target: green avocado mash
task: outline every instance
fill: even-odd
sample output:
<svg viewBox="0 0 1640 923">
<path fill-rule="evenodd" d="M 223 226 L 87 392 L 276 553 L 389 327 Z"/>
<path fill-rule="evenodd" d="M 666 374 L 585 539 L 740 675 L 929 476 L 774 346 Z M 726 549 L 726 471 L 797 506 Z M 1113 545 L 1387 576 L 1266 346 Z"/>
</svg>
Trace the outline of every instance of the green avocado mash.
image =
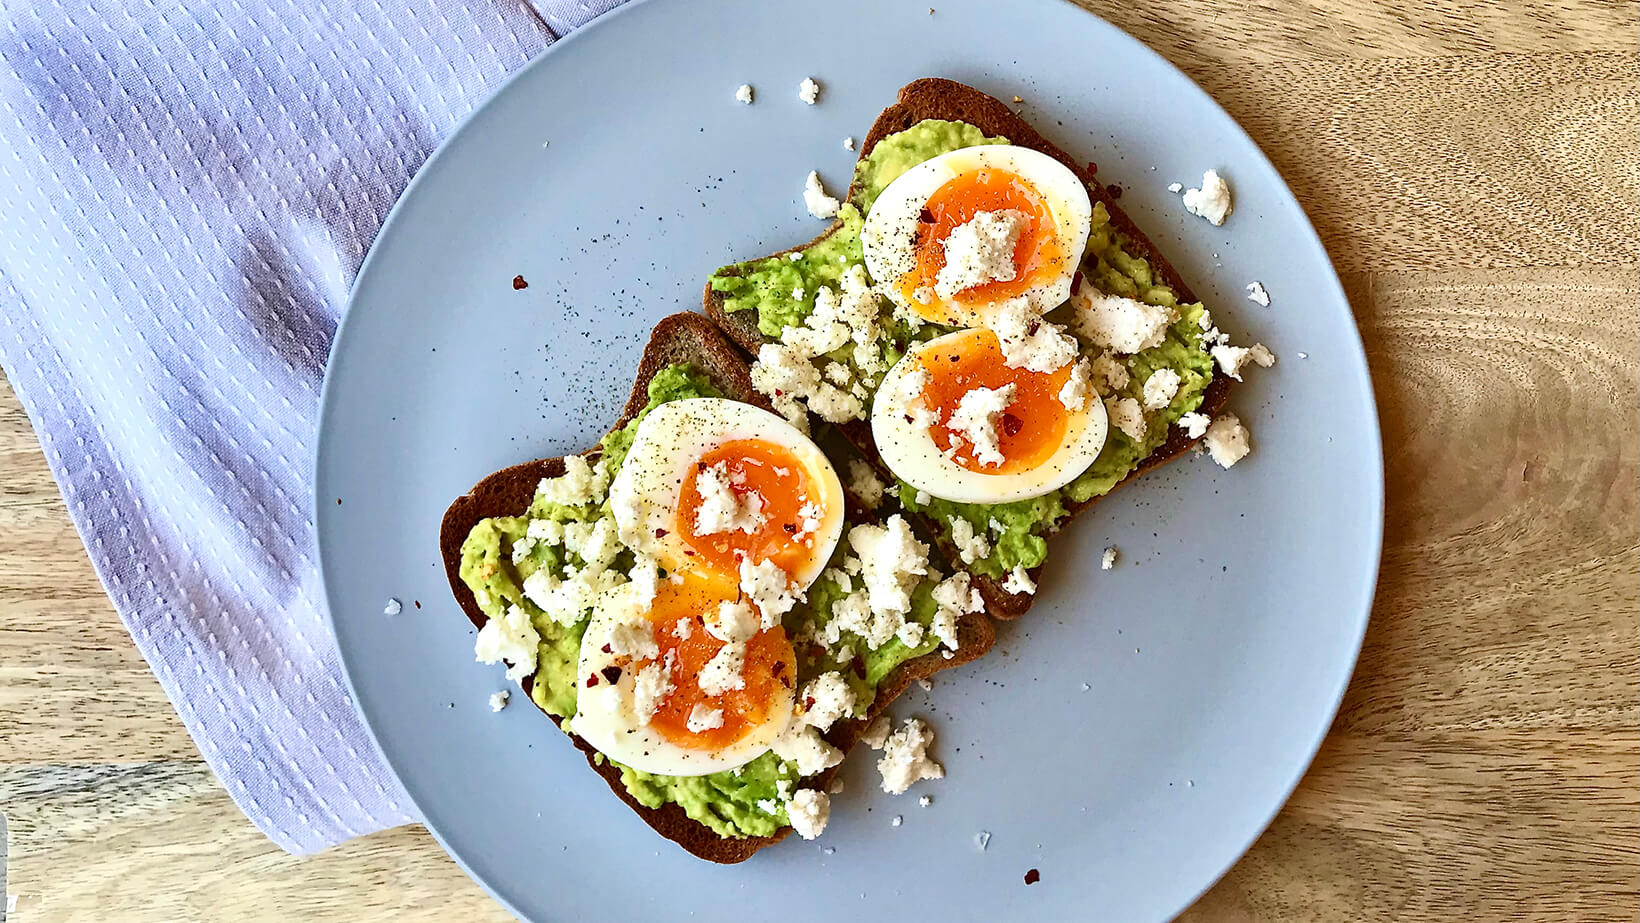
<svg viewBox="0 0 1640 923">
<path fill-rule="evenodd" d="M 569 626 L 552 619 L 529 599 L 523 588 L 530 576 L 543 568 L 558 578 L 568 575 L 567 567 L 585 564 L 555 545 L 529 540 L 530 522 L 589 523 L 610 515 L 607 505 L 569 506 L 547 502 L 539 492 L 523 515 L 480 520 L 462 545 L 460 576 L 486 614 L 497 619 L 512 605 L 524 609 L 539 636 L 537 670 L 533 677 L 531 697 L 545 712 L 569 720 L 576 711 L 576 670 L 586 619 Z M 783 806 L 771 813 L 757 803 L 778 802 L 779 783 L 797 781 L 797 769 L 768 752 L 735 771 L 688 778 L 658 775 L 620 766 L 622 782 L 637 801 L 652 808 L 675 802 L 691 817 L 724 837 L 769 836 L 787 822 Z M 824 651 L 795 641 L 826 626 L 835 604 L 845 595 L 832 570 L 809 588 L 806 602 L 799 603 L 785 619 L 785 628 L 794 639 L 800 683 L 830 669 L 843 671 L 862 709 L 872 701 L 881 679 L 905 660 L 931 652 L 939 643 L 930 630 L 920 646 L 909 649 L 896 638 L 871 651 L 863 643 L 855 644 L 848 661 L 816 660 Z M 637 418 L 604 438 L 600 450 L 610 476 L 619 470 L 644 415 L 660 404 L 685 398 L 721 396 L 708 380 L 686 365 L 672 365 L 655 374 L 648 387 L 649 404 Z M 930 578 L 913 592 L 912 613 L 906 618 L 930 627 L 936 609 Z M 622 551 L 611 569 L 628 570 L 634 562 L 630 552 Z M 841 568 L 847 545 L 841 542 L 830 565 Z"/>
</svg>

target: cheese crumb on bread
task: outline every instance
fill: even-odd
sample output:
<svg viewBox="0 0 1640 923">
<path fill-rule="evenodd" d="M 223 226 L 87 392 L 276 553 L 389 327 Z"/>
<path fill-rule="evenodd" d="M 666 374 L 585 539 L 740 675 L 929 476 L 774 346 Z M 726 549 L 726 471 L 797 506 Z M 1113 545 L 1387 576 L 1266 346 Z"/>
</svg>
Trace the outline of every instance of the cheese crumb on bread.
<svg viewBox="0 0 1640 923">
<path fill-rule="evenodd" d="M 887 487 L 870 464 L 860 459 L 851 459 L 848 464 L 849 479 L 848 486 L 851 493 L 869 508 L 874 509 L 880 504 Z"/>
<path fill-rule="evenodd" d="M 1109 349 L 1122 354 L 1133 354 L 1160 345 L 1163 341 L 1167 328 L 1176 318 L 1174 309 L 1150 304 L 1123 296 L 1108 295 L 1099 291 L 1084 279 L 1071 301 L 1075 310 L 1072 329 L 1094 346 Z"/>
<path fill-rule="evenodd" d="M 1183 379 L 1176 370 L 1169 368 L 1160 368 L 1155 370 L 1145 382 L 1142 389 L 1144 410 L 1160 410 L 1169 406 L 1176 395 Z"/>
<path fill-rule="evenodd" d="M 509 663 L 506 673 L 506 678 L 516 683 L 536 672 L 538 654 L 539 636 L 528 614 L 517 605 L 511 605 L 500 618 L 491 617 L 479 631 L 475 643 L 475 660 L 488 664 L 505 661 Z"/>
</svg>

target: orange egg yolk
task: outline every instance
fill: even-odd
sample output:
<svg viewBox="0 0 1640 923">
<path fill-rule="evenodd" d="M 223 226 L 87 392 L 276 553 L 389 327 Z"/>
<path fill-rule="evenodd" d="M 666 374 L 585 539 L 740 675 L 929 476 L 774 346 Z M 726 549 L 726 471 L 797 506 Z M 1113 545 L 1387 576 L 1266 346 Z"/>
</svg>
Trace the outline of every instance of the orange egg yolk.
<svg viewBox="0 0 1640 923">
<path fill-rule="evenodd" d="M 1024 214 L 1026 221 L 1013 252 L 1015 273 L 1013 280 L 987 282 L 956 293 L 954 300 L 964 304 L 989 303 L 1017 297 L 1058 271 L 1063 260 L 1051 209 L 1032 184 L 1015 173 L 995 168 L 983 168 L 957 176 L 940 186 L 927 201 L 920 216 L 915 245 L 916 267 L 898 282 L 904 294 L 911 299 L 918 287 L 933 286 L 945 262 L 945 240 L 955 229 L 971 220 L 978 212 L 1011 210 Z"/>
<path fill-rule="evenodd" d="M 930 427 L 930 434 L 942 453 L 950 449 L 952 432 L 945 424 L 965 394 L 975 388 L 997 389 L 1012 383 L 1016 389 L 1012 400 L 997 422 L 999 449 L 1005 460 L 998 466 L 983 465 L 974 458 L 966 442 L 954 452 L 954 461 L 966 469 L 987 474 L 1009 474 L 1034 469 L 1048 460 L 1063 443 L 1069 424 L 1069 412 L 1057 396 L 1072 372 L 1070 363 L 1051 374 L 1007 367 L 997 336 L 988 329 L 976 328 L 943 340 L 939 347 L 923 351 L 917 359 L 929 376 L 922 394 L 923 405 L 940 421 Z"/>
<path fill-rule="evenodd" d="M 705 665 L 725 644 L 706 631 L 700 614 L 726 599 L 735 599 L 736 589 L 720 578 L 686 577 L 681 585 L 663 579 L 649 614 L 662 663 L 669 654 L 673 654 L 673 690 L 662 702 L 650 721 L 650 727 L 676 745 L 695 750 L 715 750 L 731 745 L 771 718 L 772 712 L 795 682 L 795 660 L 792 646 L 781 626 L 761 631 L 747 641 L 742 688 L 730 690 L 718 696 L 708 696 L 700 689 L 698 678 Z M 722 726 L 695 732 L 688 729 L 688 721 L 696 705 L 722 710 Z M 688 622 L 689 628 L 679 631 L 679 622 Z M 646 661 L 631 666 L 638 670 Z"/>
<path fill-rule="evenodd" d="M 760 438 L 727 441 L 702 455 L 686 474 L 679 497 L 677 528 L 689 547 L 685 552 L 696 569 L 737 575 L 741 557 L 755 561 L 770 559 L 789 574 L 799 571 L 815 553 L 803 528 L 802 507 L 822 499 L 802 462 L 786 447 Z M 760 500 L 763 523 L 750 534 L 739 529 L 703 535 L 696 532 L 701 495 L 696 483 L 703 472 L 720 462 L 725 466 L 731 482 L 730 489 L 743 499 L 754 492 Z"/>
</svg>

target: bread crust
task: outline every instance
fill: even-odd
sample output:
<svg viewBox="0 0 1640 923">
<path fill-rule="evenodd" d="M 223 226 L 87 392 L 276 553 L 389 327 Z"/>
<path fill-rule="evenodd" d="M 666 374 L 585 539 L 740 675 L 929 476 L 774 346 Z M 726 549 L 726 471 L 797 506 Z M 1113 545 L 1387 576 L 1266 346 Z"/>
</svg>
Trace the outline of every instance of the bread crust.
<svg viewBox="0 0 1640 923">
<path fill-rule="evenodd" d="M 859 148 L 859 158 L 865 158 L 884 137 L 907 129 L 926 119 L 961 121 L 973 125 L 987 135 L 1006 137 L 1012 144 L 1050 155 L 1076 174 L 1088 188 L 1092 199 L 1105 205 L 1112 223 L 1135 253 L 1146 260 L 1163 281 L 1186 303 L 1199 301 L 1183 278 L 1088 170 L 1088 166 L 1048 141 L 1002 102 L 970 86 L 942 78 L 921 78 L 901 87 L 895 103 L 879 114 Z M 756 311 L 727 312 L 723 298 L 707 284 L 702 299 L 706 315 L 719 325 L 738 346 L 753 356 L 767 339 L 757 328 Z M 1001 580 L 970 573 L 994 617 L 1008 621 L 1024 614 L 1034 602 L 1033 594 L 1006 592 Z M 1189 438 L 1180 427 L 1171 427 L 1167 441 L 1147 457 L 1117 487 L 1185 454 L 1200 438 Z M 852 421 L 837 428 L 880 472 L 891 475 L 876 449 L 868 423 Z M 1205 390 L 1199 412 L 1215 417 L 1224 407 L 1233 380 L 1216 374 Z M 907 511 L 936 541 L 954 567 L 961 563 L 956 549 L 926 516 Z M 1070 507 L 1055 532 L 1102 498 L 1096 497 Z M 813 240 L 775 255 L 811 247 L 835 233 L 842 224 L 836 221 Z M 1041 566 L 1030 571 L 1033 580 L 1040 578 Z M 857 190 L 852 182 L 847 195 L 852 198 Z"/>
<path fill-rule="evenodd" d="M 707 377 L 725 396 L 769 409 L 766 400 L 752 388 L 745 359 L 714 324 L 697 313 L 678 313 L 662 319 L 652 332 L 641 359 L 634 386 L 614 430 L 626 425 L 648 405 L 647 385 L 659 370 L 678 362 L 688 362 Z M 563 456 L 526 462 L 492 473 L 448 506 L 440 528 L 440 551 L 454 598 L 476 629 L 489 620 L 460 576 L 461 546 L 474 526 L 483 518 L 518 515 L 529 507 L 540 479 L 560 475 L 566 470 Z M 789 826 L 768 837 L 724 838 L 688 816 L 679 805 L 668 803 L 657 809 L 640 804 L 620 781 L 620 770 L 577 735 L 567 735 L 613 792 L 657 832 L 699 858 L 726 864 L 741 862 L 790 834 Z M 847 754 L 868 722 L 878 716 L 914 681 L 981 657 L 995 641 L 993 627 L 982 612 L 964 616 L 958 623 L 958 648 L 949 661 L 936 651 L 901 664 L 880 682 L 876 698 L 865 718 L 839 723 L 824 737 Z M 849 499 L 849 521 L 866 521 L 871 517 L 854 497 Z M 823 790 L 841 766 L 820 773 L 810 784 Z M 525 693 L 531 692 L 532 677 L 522 683 Z M 590 460 L 597 458 L 597 448 L 583 454 Z M 560 718 L 547 716 L 561 726 Z"/>
</svg>

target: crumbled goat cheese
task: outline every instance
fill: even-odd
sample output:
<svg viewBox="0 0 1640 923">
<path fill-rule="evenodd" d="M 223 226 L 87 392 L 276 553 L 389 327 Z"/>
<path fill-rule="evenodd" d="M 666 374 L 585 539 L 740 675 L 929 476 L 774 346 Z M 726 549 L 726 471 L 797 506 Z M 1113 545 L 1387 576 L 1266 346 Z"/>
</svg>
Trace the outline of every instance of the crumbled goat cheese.
<svg viewBox="0 0 1640 923">
<path fill-rule="evenodd" d="M 875 509 L 881 502 L 886 488 L 885 484 L 868 463 L 860 459 L 851 459 L 848 464 L 849 480 L 848 486 L 851 493 L 869 508 Z"/>
<path fill-rule="evenodd" d="M 957 624 L 961 616 L 982 610 L 983 598 L 977 589 L 972 588 L 968 572 L 959 572 L 937 584 L 931 594 L 937 606 L 929 628 L 945 647 L 953 650 L 958 649 Z"/>
<path fill-rule="evenodd" d="M 587 506 L 601 503 L 607 490 L 610 477 L 607 467 L 601 462 L 596 469 L 588 463 L 584 457 L 571 455 L 564 458 L 565 471 L 563 475 L 541 479 L 537 488 L 537 496 L 551 503 L 569 506 Z"/>
<path fill-rule="evenodd" d="M 1195 439 L 1202 437 L 1209 427 L 1211 420 L 1207 415 L 1197 412 L 1192 412 L 1181 415 L 1176 424 L 1184 430 L 1188 438 Z"/>
<path fill-rule="evenodd" d="M 770 748 L 779 759 L 795 764 L 799 777 L 808 777 L 840 763 L 843 757 L 842 752 L 822 739 L 816 728 L 803 722 L 794 721 L 781 736 L 772 743 Z"/>
<path fill-rule="evenodd" d="M 1182 380 L 1178 372 L 1170 368 L 1160 368 L 1155 370 L 1145 382 L 1142 389 L 1144 410 L 1160 410 L 1168 407 L 1176 395 L 1181 384 Z"/>
<path fill-rule="evenodd" d="M 640 725 L 648 725 L 661 704 L 674 689 L 669 666 L 657 661 L 651 661 L 638 670 L 633 683 L 633 707 Z"/>
<path fill-rule="evenodd" d="M 510 692 L 506 690 L 501 690 L 491 694 L 488 701 L 492 712 L 498 712 L 504 709 L 507 705 L 510 699 Z"/>
<path fill-rule="evenodd" d="M 1002 585 L 1003 590 L 1011 594 L 1034 594 L 1037 588 L 1036 584 L 1025 567 L 1021 564 L 1016 564 Z"/>
<path fill-rule="evenodd" d="M 799 522 L 796 537 L 800 539 L 813 534 L 821 527 L 824 510 L 817 504 L 811 501 L 803 504 L 798 511 Z"/>
<path fill-rule="evenodd" d="M 653 633 L 652 623 L 646 619 L 641 618 L 631 621 L 614 621 L 610 625 L 606 642 L 610 654 L 616 657 L 629 657 L 635 659 L 648 659 L 658 656 L 659 648 Z"/>
<path fill-rule="evenodd" d="M 725 462 L 719 462 L 698 473 L 694 483 L 700 500 L 696 508 L 696 533 L 703 536 L 738 531 L 748 534 L 756 533 L 768 520 L 762 511 L 764 499 L 754 490 L 743 494 L 733 489 L 731 476 Z"/>
<path fill-rule="evenodd" d="M 1101 560 L 1101 569 L 1105 570 L 1109 570 L 1113 568 L 1116 562 L 1118 555 L 1118 549 L 1114 546 L 1109 546 L 1104 551 Z"/>
<path fill-rule="evenodd" d="M 944 769 L 930 758 L 927 751 L 933 741 L 933 733 L 927 723 L 918 718 L 909 718 L 884 741 L 883 756 L 878 760 L 877 767 L 882 777 L 882 791 L 892 794 L 903 794 L 912 784 L 924 779 L 940 779 L 944 777 Z"/>
<path fill-rule="evenodd" d="M 882 397 L 886 402 L 886 406 L 896 408 L 912 418 L 911 425 L 918 428 L 926 428 L 937 422 L 937 415 L 923 402 L 923 394 L 929 380 L 929 374 L 919 365 L 900 377 Z"/>
<path fill-rule="evenodd" d="M 1271 306 L 1271 299 L 1269 293 L 1263 284 L 1259 281 L 1255 280 L 1246 286 L 1248 300 L 1265 307 Z"/>
<path fill-rule="evenodd" d="M 820 373 L 803 353 L 784 343 L 764 343 L 751 370 L 752 383 L 759 392 L 769 397 L 776 410 L 806 432 L 807 423 L 804 406 L 829 422 L 840 423 L 859 418 L 864 414 L 864 404 L 860 398 L 823 380 Z"/>
<path fill-rule="evenodd" d="M 766 559 L 754 565 L 749 558 L 742 558 L 739 569 L 739 587 L 743 595 L 755 605 L 761 616 L 761 628 L 767 629 L 779 624 L 782 617 L 791 610 L 803 595 L 802 590 L 793 584 L 788 574 L 771 559 Z M 813 532 L 815 528 L 807 528 L 803 531 Z"/>
<path fill-rule="evenodd" d="M 947 425 L 951 431 L 959 435 L 972 447 L 971 455 L 981 466 L 1000 466 L 1006 459 L 1000 451 L 998 424 L 1002 415 L 1012 401 L 1017 390 L 1017 385 L 1010 383 L 996 389 L 981 387 L 972 389 L 963 394 L 948 419 Z"/>
<path fill-rule="evenodd" d="M 932 502 L 932 495 L 926 490 L 919 489 L 914 498 L 915 504 L 920 507 L 925 507 Z"/>
<path fill-rule="evenodd" d="M 921 623 L 909 620 L 904 620 L 896 632 L 895 637 L 907 648 L 914 649 L 920 646 L 926 630 Z"/>
<path fill-rule="evenodd" d="M 971 523 L 965 518 L 958 516 L 949 517 L 951 542 L 957 547 L 962 564 L 971 565 L 989 556 L 991 549 L 987 536 L 983 533 L 977 533 Z"/>
<path fill-rule="evenodd" d="M 761 623 L 757 612 L 744 600 L 727 600 L 706 612 L 703 618 L 707 632 L 714 637 L 729 644 L 744 643 L 757 633 Z"/>
<path fill-rule="evenodd" d="M 1075 308 L 1072 324 L 1078 334 L 1095 346 L 1124 354 L 1132 354 L 1161 345 L 1168 327 L 1175 319 L 1175 308 L 1152 305 L 1130 298 L 1101 293 L 1085 280 L 1072 300 Z"/>
<path fill-rule="evenodd" d="M 491 617 L 479 631 L 475 641 L 475 660 L 487 664 L 505 661 L 510 663 L 505 676 L 515 683 L 533 674 L 537 666 L 539 635 L 526 612 L 517 605 L 511 605 L 499 618 Z"/>
<path fill-rule="evenodd" d="M 880 715 L 868 724 L 861 734 L 859 740 L 875 751 L 883 749 L 892 729 L 892 721 L 885 715 Z"/>
<path fill-rule="evenodd" d="M 1271 367 L 1275 361 L 1275 355 L 1262 344 L 1257 344 L 1247 348 L 1230 345 L 1217 345 L 1210 348 L 1210 353 L 1225 374 L 1237 380 L 1242 380 L 1240 373 L 1249 361 L 1265 368 Z"/>
<path fill-rule="evenodd" d="M 402 611 L 402 604 L 397 598 L 388 598 L 384 607 L 383 613 L 388 616 L 394 616 L 399 615 Z"/>
<path fill-rule="evenodd" d="M 810 789 L 801 789 L 794 793 L 792 800 L 787 805 L 788 818 L 794 831 L 807 840 L 815 839 L 824 831 L 829 820 L 830 803 L 828 794 Z"/>
<path fill-rule="evenodd" d="M 1209 169 L 1203 175 L 1201 187 L 1185 190 L 1182 201 L 1187 210 L 1207 220 L 1216 226 L 1221 226 L 1232 211 L 1232 199 L 1230 187 L 1223 177 L 1215 170 Z"/>
<path fill-rule="evenodd" d="M 631 587 L 631 602 L 637 608 L 646 610 L 651 607 L 658 588 L 660 579 L 658 562 L 647 554 L 635 553 L 634 565 L 628 572 L 628 580 Z"/>
<path fill-rule="evenodd" d="M 1176 182 L 1168 184 L 1167 189 L 1170 193 L 1177 194 L 1181 193 L 1184 188 L 1182 183 Z"/>
<path fill-rule="evenodd" d="M 1101 397 L 1126 388 L 1130 380 L 1130 376 L 1127 366 L 1109 352 L 1104 352 L 1091 360 L 1090 365 L 1095 384 L 1095 389 Z"/>
<path fill-rule="evenodd" d="M 835 650 L 834 658 L 841 664 L 851 659 L 852 651 L 848 645 L 839 646 L 843 632 L 851 632 L 864 640 L 868 649 L 876 650 L 896 636 L 905 620 L 903 612 L 884 608 L 874 608 L 870 603 L 867 589 L 862 588 L 849 593 L 833 604 L 832 616 L 825 624 L 820 636 L 825 645 Z"/>
<path fill-rule="evenodd" d="M 883 525 L 863 524 L 853 526 L 848 535 L 849 546 L 859 558 L 862 567 L 861 578 L 866 590 L 871 609 L 904 614 L 911 609 L 911 592 L 920 578 L 928 573 L 928 546 L 916 540 L 904 517 L 895 513 Z"/>
<path fill-rule="evenodd" d="M 891 821 L 891 826 L 896 828 L 901 826 L 903 822 L 903 815 L 895 815 Z"/>
<path fill-rule="evenodd" d="M 1075 339 L 1066 333 L 1065 328 L 1044 319 L 1034 312 L 1026 298 L 1020 297 L 1005 302 L 996 309 L 991 326 L 996 335 L 1007 366 L 1043 373 L 1053 372 L 1078 358 L 1079 352 Z"/>
<path fill-rule="evenodd" d="M 797 699 L 806 709 L 801 720 L 823 732 L 830 730 L 834 723 L 844 716 L 854 714 L 858 704 L 856 694 L 845 678 L 838 671 L 831 671 L 822 674 L 804 685 Z"/>
<path fill-rule="evenodd" d="M 950 299 L 958 293 L 977 286 L 996 281 L 1012 281 L 1018 274 L 1013 258 L 1019 238 L 1026 224 L 1025 215 L 1013 210 L 989 211 L 982 210 L 950 232 L 944 242 L 944 263 L 936 275 L 935 292 L 941 299 Z"/>
<path fill-rule="evenodd" d="M 1108 418 L 1113 425 L 1135 443 L 1142 443 L 1146 432 L 1146 425 L 1140 405 L 1134 398 L 1105 398 L 1105 404 Z"/>
<path fill-rule="evenodd" d="M 856 142 L 854 137 L 850 136 L 843 139 L 843 147 L 845 150 L 852 151 L 855 149 Z"/>
<path fill-rule="evenodd" d="M 1216 418 L 1209 427 L 1205 436 L 1204 443 L 1212 460 L 1223 468 L 1228 469 L 1251 452 L 1249 433 L 1234 414 L 1225 414 Z"/>
<path fill-rule="evenodd" d="M 680 640 L 687 640 L 692 636 L 694 628 L 694 622 L 692 618 L 681 618 L 674 625 L 672 631 L 673 636 Z"/>
<path fill-rule="evenodd" d="M 754 88 L 749 84 L 742 84 L 737 89 L 735 93 L 735 98 L 738 102 L 749 105 L 754 101 Z"/>
<path fill-rule="evenodd" d="M 808 105 L 814 105 L 817 101 L 821 88 L 818 82 L 813 77 L 805 77 L 800 85 L 798 95 L 799 99 Z"/>
<path fill-rule="evenodd" d="M 743 673 L 746 653 L 745 642 L 731 642 L 725 644 L 701 669 L 698 679 L 699 689 L 708 696 L 719 696 L 729 691 L 745 688 Z"/>
<path fill-rule="evenodd" d="M 565 625 L 577 624 L 586 617 L 596 600 L 604 593 L 625 583 L 625 577 L 616 571 L 601 567 L 587 567 L 576 572 L 567 579 L 559 579 L 544 568 L 536 571 L 526 578 L 522 587 L 525 597 L 555 622 Z"/>
<path fill-rule="evenodd" d="M 810 171 L 806 178 L 803 193 L 803 198 L 806 208 L 814 218 L 829 219 L 836 217 L 841 206 L 840 201 L 826 192 L 816 171 Z"/>
<path fill-rule="evenodd" d="M 686 720 L 686 727 L 690 732 L 698 734 L 710 730 L 722 727 L 724 723 L 724 711 L 720 708 L 711 708 L 703 704 L 695 704 Z"/>
<path fill-rule="evenodd" d="M 932 804 L 932 798 L 928 795 L 919 796 L 918 802 L 920 806 L 926 807 Z"/>
<path fill-rule="evenodd" d="M 1058 393 L 1057 398 L 1065 408 L 1073 413 L 1078 413 L 1085 409 L 1091 396 L 1094 392 L 1092 366 L 1088 360 L 1082 359 L 1074 365 L 1072 371 Z"/>
</svg>

